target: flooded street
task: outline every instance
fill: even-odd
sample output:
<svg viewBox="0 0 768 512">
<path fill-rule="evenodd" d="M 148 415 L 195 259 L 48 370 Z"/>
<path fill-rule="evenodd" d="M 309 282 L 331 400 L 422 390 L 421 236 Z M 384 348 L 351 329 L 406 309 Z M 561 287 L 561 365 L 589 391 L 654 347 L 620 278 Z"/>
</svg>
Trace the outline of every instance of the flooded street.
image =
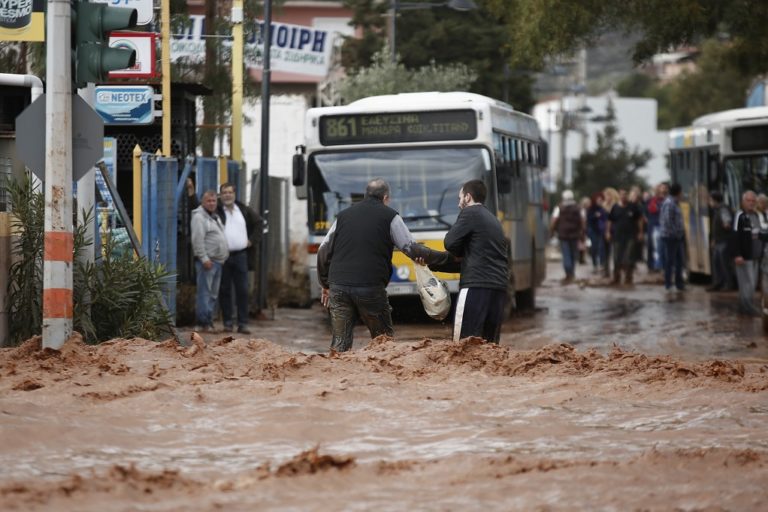
<svg viewBox="0 0 768 512">
<path fill-rule="evenodd" d="M 747 358 L 768 359 L 768 336 L 764 334 L 761 320 L 738 315 L 736 292 L 707 293 L 704 286 L 690 285 L 685 292 L 668 294 L 664 290 L 661 274 L 648 275 L 640 266 L 634 286 L 611 287 L 606 279 L 593 276 L 584 265 L 577 268 L 577 282 L 563 287 L 558 283 L 564 272 L 558 262 L 550 262 L 547 271 L 548 278 L 537 292 L 537 308 L 535 312 L 525 312 L 507 320 L 503 326 L 501 344 L 515 349 L 532 350 L 554 343 L 568 343 L 582 350 L 594 349 L 604 353 L 616 345 L 625 350 L 654 355 L 668 354 L 695 360 L 714 358 Z M 275 321 L 258 322 L 253 335 L 265 338 L 291 349 L 314 353 L 327 352 L 330 344 L 330 328 L 325 310 L 316 302 L 311 309 L 279 309 L 274 312 Z M 433 321 L 425 316 L 418 301 L 392 299 L 397 341 L 417 341 L 423 338 L 452 338 L 451 323 Z M 359 325 L 355 331 L 355 350 L 368 344 L 369 335 L 365 327 Z"/>
<path fill-rule="evenodd" d="M 550 265 L 550 278 L 538 294 L 538 311 L 510 319 L 503 328 L 500 348 L 472 339 L 450 342 L 450 325 L 413 319 L 400 310 L 395 339 L 369 340 L 363 327 L 356 328 L 355 350 L 332 358 L 327 355 L 329 328 L 322 308 L 276 310 L 275 320 L 255 323 L 251 339 L 211 334 L 206 340 L 184 330 L 186 348 L 169 341 L 117 340 L 92 348 L 72 338 L 60 352 L 41 350 L 37 338 L 17 348 L 0 350 L 0 510 L 154 511 L 265 510 L 764 510 L 768 502 L 768 361 L 761 321 L 735 316 L 735 294 L 709 294 L 697 287 L 671 297 L 644 275 L 633 288 L 611 288 L 587 281 L 561 288 L 557 266 Z"/>
</svg>

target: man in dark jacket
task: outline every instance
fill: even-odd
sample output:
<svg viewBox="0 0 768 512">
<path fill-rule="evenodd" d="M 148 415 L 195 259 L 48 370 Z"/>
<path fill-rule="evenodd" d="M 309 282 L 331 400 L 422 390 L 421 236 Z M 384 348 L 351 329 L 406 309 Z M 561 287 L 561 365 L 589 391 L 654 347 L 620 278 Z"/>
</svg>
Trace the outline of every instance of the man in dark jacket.
<svg viewBox="0 0 768 512">
<path fill-rule="evenodd" d="M 450 258 L 450 254 L 432 250 L 414 242 L 412 235 L 397 212 L 388 206 L 390 199 L 390 187 L 382 178 L 375 178 L 368 183 L 364 199 L 339 213 L 318 250 L 318 278 L 322 288 L 321 303 L 330 310 L 332 335 L 331 349 L 338 352 L 350 351 L 353 343 L 353 329 L 359 316 L 369 329 L 372 338 L 382 335 L 393 336 L 394 332 L 386 288 L 392 273 L 392 255 L 395 245 L 408 257 L 427 263 L 446 263 Z"/>
<path fill-rule="evenodd" d="M 229 251 L 229 258 L 224 262 L 219 295 L 219 303 L 222 313 L 225 331 L 234 331 L 233 287 L 236 306 L 237 333 L 250 334 L 248 326 L 249 300 L 248 271 L 253 270 L 255 251 L 261 236 L 261 219 L 257 212 L 236 200 L 236 189 L 232 183 L 225 183 L 220 186 L 220 202 L 217 208 L 219 216 L 223 223 Z"/>
<path fill-rule="evenodd" d="M 749 190 L 742 194 L 741 209 L 735 214 L 732 254 L 733 254 L 739 291 L 740 312 L 750 316 L 758 316 L 762 313 L 755 303 L 754 297 L 757 283 L 757 265 L 760 249 L 758 239 L 760 227 L 759 220 L 755 211 L 756 201 L 756 196 L 753 191 Z"/>
<path fill-rule="evenodd" d="M 483 206 L 487 192 L 485 184 L 479 180 L 472 180 L 465 183 L 459 192 L 459 204 L 460 212 L 456 221 L 445 236 L 444 242 L 446 250 L 456 257 L 461 259 L 460 291 L 456 305 L 453 338 L 457 340 L 470 336 L 482 337 L 488 342 L 499 343 L 501 326 L 508 297 L 507 290 L 509 279 L 509 253 L 508 244 L 499 220 L 487 209 Z"/>
<path fill-rule="evenodd" d="M 723 195 L 718 191 L 712 191 L 710 195 L 711 237 L 712 271 L 712 285 L 706 291 L 731 290 L 735 288 L 734 283 L 733 259 L 728 256 L 729 243 L 733 232 L 733 213 L 730 207 L 723 202 Z"/>
</svg>

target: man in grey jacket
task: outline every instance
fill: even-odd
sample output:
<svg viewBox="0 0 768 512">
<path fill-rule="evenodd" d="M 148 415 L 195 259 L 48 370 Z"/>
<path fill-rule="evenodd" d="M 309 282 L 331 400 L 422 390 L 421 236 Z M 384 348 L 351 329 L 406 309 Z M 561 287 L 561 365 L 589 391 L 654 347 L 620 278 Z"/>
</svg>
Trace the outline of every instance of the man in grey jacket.
<svg viewBox="0 0 768 512">
<path fill-rule="evenodd" d="M 213 314 L 220 287 L 223 263 L 229 256 L 227 241 L 222 223 L 216 212 L 217 204 L 217 198 L 215 190 L 207 190 L 202 197 L 201 205 L 192 212 L 191 221 L 191 237 L 197 278 L 196 301 L 196 319 L 199 331 L 208 332 L 213 332 Z"/>
</svg>

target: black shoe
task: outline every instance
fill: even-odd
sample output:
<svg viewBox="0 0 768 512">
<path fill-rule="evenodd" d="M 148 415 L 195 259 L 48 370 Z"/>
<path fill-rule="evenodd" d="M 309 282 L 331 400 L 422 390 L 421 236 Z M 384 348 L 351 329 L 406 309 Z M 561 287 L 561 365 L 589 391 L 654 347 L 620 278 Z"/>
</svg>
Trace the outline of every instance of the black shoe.
<svg viewBox="0 0 768 512">
<path fill-rule="evenodd" d="M 251 334 L 251 332 L 248 328 L 244 326 L 240 326 L 239 328 L 238 326 L 237 332 L 241 334 L 247 334 L 247 335 Z"/>
</svg>

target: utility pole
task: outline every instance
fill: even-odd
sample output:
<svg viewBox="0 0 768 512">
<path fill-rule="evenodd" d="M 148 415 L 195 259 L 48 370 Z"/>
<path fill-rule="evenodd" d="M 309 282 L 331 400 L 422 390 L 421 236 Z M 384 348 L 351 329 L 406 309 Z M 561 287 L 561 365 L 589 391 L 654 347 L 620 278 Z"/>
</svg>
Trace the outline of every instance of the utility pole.
<svg viewBox="0 0 768 512">
<path fill-rule="evenodd" d="M 164 157 L 171 157 L 171 72 L 170 63 L 171 59 L 170 50 L 170 0 L 161 0 L 161 45 L 162 59 L 161 63 L 162 79 L 162 151 Z"/>
<path fill-rule="evenodd" d="M 260 182 L 260 205 L 263 227 L 260 252 L 259 305 L 262 309 L 266 309 L 266 303 L 268 279 L 268 255 L 269 219 L 269 154 L 270 98 L 271 67 L 270 58 L 272 32 L 271 23 L 272 19 L 271 6 L 271 0 L 264 0 L 264 23 L 262 32 L 263 44 L 262 94 L 261 125 Z"/>
<path fill-rule="evenodd" d="M 45 209 L 44 232 L 42 342 L 44 348 L 60 349 L 73 330 L 73 273 L 72 152 L 71 48 L 67 42 L 71 41 L 71 6 L 69 0 L 47 0 L 47 34 L 46 80 L 47 84 L 45 126 L 46 151 L 45 156 Z"/>
</svg>

